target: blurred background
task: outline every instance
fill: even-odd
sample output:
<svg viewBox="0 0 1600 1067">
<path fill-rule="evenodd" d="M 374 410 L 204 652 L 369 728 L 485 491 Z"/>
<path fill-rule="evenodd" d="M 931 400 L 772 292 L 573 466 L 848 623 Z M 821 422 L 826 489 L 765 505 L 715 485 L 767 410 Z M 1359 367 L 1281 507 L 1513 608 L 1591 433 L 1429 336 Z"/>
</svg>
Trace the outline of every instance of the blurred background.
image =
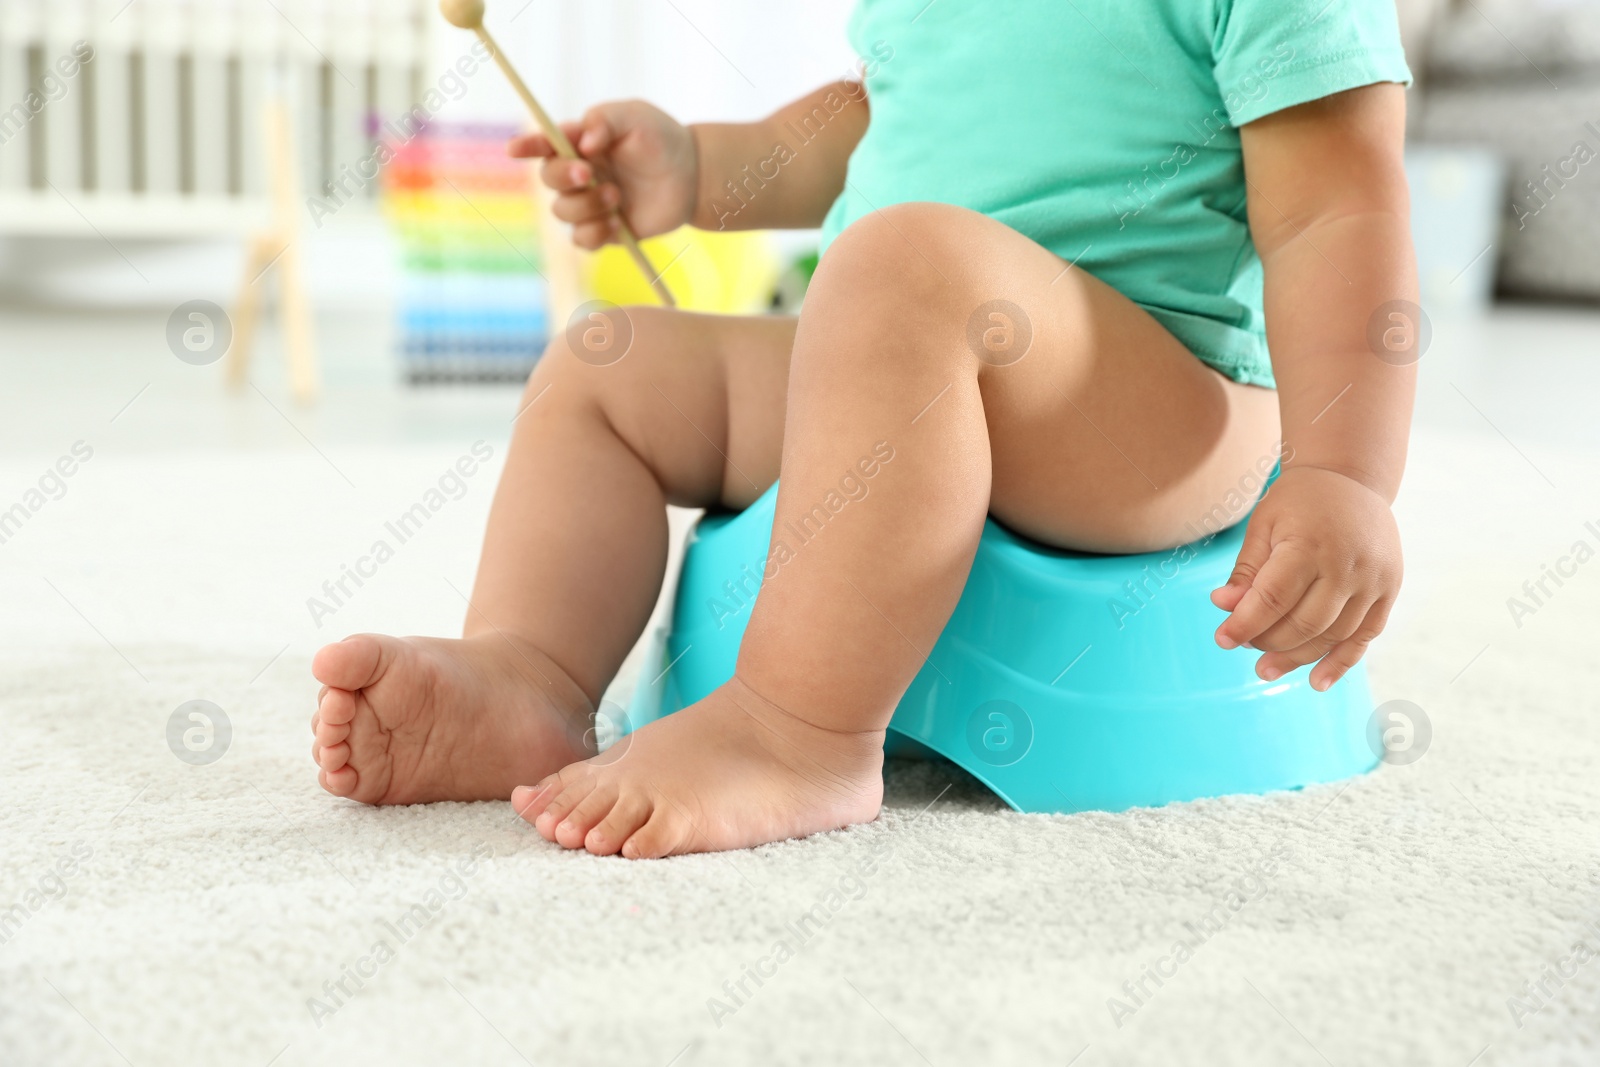
<svg viewBox="0 0 1600 1067">
<path fill-rule="evenodd" d="M 505 159 L 502 145 L 528 118 L 503 77 L 474 48 L 474 35 L 446 25 L 427 0 L 4 0 L 0 5 L 0 100 L 19 104 L 0 116 L 0 293 L 10 308 L 97 315 L 209 300 L 233 313 L 259 288 L 269 331 L 283 282 L 305 289 L 315 319 L 318 363 L 336 391 L 368 356 L 401 357 L 401 373 L 414 380 L 521 379 L 539 350 L 549 299 L 538 213 L 528 168 Z M 774 4 L 626 2 L 585 4 L 510 0 L 490 5 L 489 26 L 553 115 L 576 117 L 588 103 L 619 96 L 646 96 L 687 120 L 753 117 L 848 69 L 843 2 Z M 770 302 L 779 256 L 767 239 L 733 240 L 710 255 L 685 256 L 672 280 L 702 306 L 746 312 Z M 247 268 L 253 235 L 274 231 L 295 237 L 288 280 Z M 606 289 L 605 263 L 582 267 L 584 290 Z M 342 341 L 341 320 L 361 322 L 361 343 Z"/>
<path fill-rule="evenodd" d="M 504 160 L 501 143 L 527 120 L 503 77 L 472 51 L 473 36 L 445 24 L 426 0 L 0 0 L 0 296 L 11 327 L 67 316 L 82 329 L 203 299 L 246 319 L 242 343 L 263 342 L 250 374 L 266 383 L 299 345 L 331 397 L 381 383 L 520 380 L 539 351 L 553 301 L 559 311 L 588 296 L 640 297 L 621 257 L 563 262 L 560 235 L 543 226 L 527 168 Z M 1433 314 L 1483 311 L 1497 299 L 1590 303 L 1600 296 L 1600 185 L 1586 164 L 1600 146 L 1600 5 L 1579 0 L 1401 0 L 1400 15 L 1419 89 L 1412 96 L 1413 183 L 1425 305 Z M 720 0 L 511 0 L 491 5 L 488 24 L 554 115 L 571 118 L 592 102 L 622 96 L 646 96 L 687 121 L 754 117 L 851 67 L 843 30 L 849 0 L 752 5 Z M 782 272 L 806 249 L 808 235 L 785 235 L 668 245 L 662 251 L 692 305 L 745 312 L 772 304 Z M 304 339 L 293 337 L 301 293 L 308 305 Z"/>
</svg>

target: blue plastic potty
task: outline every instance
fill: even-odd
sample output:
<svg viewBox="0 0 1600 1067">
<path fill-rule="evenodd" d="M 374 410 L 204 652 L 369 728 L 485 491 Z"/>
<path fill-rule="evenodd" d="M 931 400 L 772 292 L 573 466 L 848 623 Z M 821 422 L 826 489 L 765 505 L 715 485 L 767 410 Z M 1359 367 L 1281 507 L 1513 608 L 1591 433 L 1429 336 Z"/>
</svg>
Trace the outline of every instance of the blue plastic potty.
<svg viewBox="0 0 1600 1067">
<path fill-rule="evenodd" d="M 1208 594 L 1227 580 L 1243 538 L 1242 525 L 1173 550 L 1130 556 L 1101 556 L 1050 549 L 1009 532 L 988 520 L 966 586 L 954 614 L 897 708 L 889 729 L 891 755 L 925 747 L 966 769 L 1017 810 L 1028 812 L 1114 811 L 1214 796 L 1298 788 L 1368 772 L 1379 762 L 1365 735 L 1372 706 L 1364 672 L 1359 666 L 1325 694 L 1311 689 L 1306 667 L 1268 684 L 1254 674 L 1251 649 L 1221 650 L 1211 637 L 1222 616 Z M 697 701 L 731 677 L 764 567 L 773 525 L 777 490 L 775 485 L 743 513 L 703 517 L 690 537 L 671 622 L 657 632 L 622 733 Z"/>
</svg>

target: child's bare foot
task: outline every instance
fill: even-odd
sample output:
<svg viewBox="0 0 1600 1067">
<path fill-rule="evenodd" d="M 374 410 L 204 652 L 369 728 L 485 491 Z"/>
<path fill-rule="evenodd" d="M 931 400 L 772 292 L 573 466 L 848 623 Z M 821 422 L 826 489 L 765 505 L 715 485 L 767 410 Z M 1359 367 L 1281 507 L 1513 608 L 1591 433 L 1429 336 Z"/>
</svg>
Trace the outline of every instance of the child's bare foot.
<svg viewBox="0 0 1600 1067">
<path fill-rule="evenodd" d="M 496 634 L 459 640 L 362 634 L 323 647 L 313 660 L 313 674 L 324 686 L 312 724 L 320 784 L 331 793 L 371 804 L 408 804 L 447 800 L 504 799 L 517 786 L 593 753 L 588 699 L 555 663 L 536 650 Z"/>
<path fill-rule="evenodd" d="M 759 697 L 736 677 L 701 702 L 642 728 L 599 757 L 563 768 L 534 787 L 522 786 L 511 795 L 514 808 L 548 840 L 599 855 L 621 853 L 628 858 L 652 858 L 681 853 L 735 849 L 797 837 L 873 820 L 881 807 L 884 732 L 839 733 L 810 725 Z"/>
</svg>

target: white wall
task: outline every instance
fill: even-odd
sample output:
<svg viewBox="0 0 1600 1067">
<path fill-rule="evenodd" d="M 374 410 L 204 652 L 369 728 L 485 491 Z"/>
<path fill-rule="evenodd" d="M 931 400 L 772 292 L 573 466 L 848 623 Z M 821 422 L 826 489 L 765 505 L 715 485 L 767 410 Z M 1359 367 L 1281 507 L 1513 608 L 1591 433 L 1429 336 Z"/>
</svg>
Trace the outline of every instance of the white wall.
<svg viewBox="0 0 1600 1067">
<path fill-rule="evenodd" d="M 847 71 L 852 58 L 843 30 L 852 0 L 491 0 L 487 24 L 543 104 L 557 119 L 577 117 L 589 104 L 634 95 L 653 101 L 684 121 L 735 120 L 757 117 Z M 516 99 L 495 73 L 491 79 L 476 79 L 469 94 L 449 113 L 455 118 L 520 122 L 525 118 Z M 441 69 L 471 45 L 471 36 L 441 23 L 435 46 Z"/>
</svg>

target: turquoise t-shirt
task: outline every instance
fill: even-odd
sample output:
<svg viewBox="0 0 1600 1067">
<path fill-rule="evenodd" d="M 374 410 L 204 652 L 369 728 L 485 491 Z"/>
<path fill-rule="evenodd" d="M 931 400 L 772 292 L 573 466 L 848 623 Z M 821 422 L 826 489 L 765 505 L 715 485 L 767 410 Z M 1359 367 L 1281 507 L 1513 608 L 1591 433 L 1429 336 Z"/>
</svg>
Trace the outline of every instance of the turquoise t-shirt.
<svg viewBox="0 0 1600 1067">
<path fill-rule="evenodd" d="M 891 203 L 926 200 L 963 206 L 995 218 L 1113 286 L 1145 309 L 1201 359 L 1236 381 L 1273 386 L 1263 324 L 1262 269 L 1247 225 L 1245 176 L 1237 127 L 1278 110 L 1359 86 L 1381 82 L 1410 83 L 1391 0 L 860 0 L 850 20 L 850 42 L 862 59 L 871 110 L 870 127 L 849 161 L 847 185 L 823 223 L 823 248 L 855 219 Z"/>
</svg>

